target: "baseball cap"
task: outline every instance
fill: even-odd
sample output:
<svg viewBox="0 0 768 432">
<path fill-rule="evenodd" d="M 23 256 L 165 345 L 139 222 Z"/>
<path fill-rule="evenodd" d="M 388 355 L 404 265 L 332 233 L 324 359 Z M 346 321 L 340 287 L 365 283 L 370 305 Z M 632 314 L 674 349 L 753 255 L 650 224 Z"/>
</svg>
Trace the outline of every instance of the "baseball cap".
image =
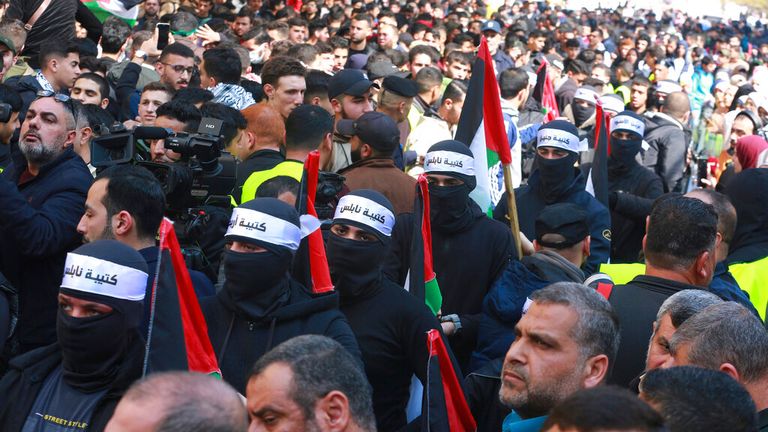
<svg viewBox="0 0 768 432">
<path fill-rule="evenodd" d="M 358 136 L 362 142 L 371 146 L 375 149 L 382 152 L 393 152 L 399 144 L 400 133 L 395 122 L 390 117 L 385 114 L 373 111 L 365 113 L 356 120 L 344 119 L 337 122 L 337 131 L 341 134 L 347 136 Z"/>
<path fill-rule="evenodd" d="M 539 214 L 535 222 L 536 241 L 543 246 L 558 249 L 566 248 L 574 245 L 585 239 L 589 234 L 588 215 L 582 208 L 575 204 L 571 203 L 559 203 L 547 206 Z M 559 241 L 542 241 L 543 237 L 549 234 L 556 234 L 563 238 Z"/>
<path fill-rule="evenodd" d="M 493 31 L 497 33 L 501 33 L 502 29 L 501 30 L 501 26 L 498 21 L 492 20 L 487 20 L 483 25 L 481 29 L 482 32 L 489 31 Z"/>
<path fill-rule="evenodd" d="M 415 97 L 418 93 L 418 87 L 415 81 L 392 75 L 384 78 L 382 85 L 384 89 L 400 96 L 408 98 Z"/>
<path fill-rule="evenodd" d="M 329 99 L 333 99 L 342 94 L 357 96 L 363 96 L 372 86 L 378 88 L 378 85 L 369 80 L 361 70 L 349 69 L 345 69 L 340 71 L 330 79 L 328 86 L 328 93 Z"/>
<path fill-rule="evenodd" d="M 1 33 L 0 34 L 0 43 L 1 43 L 7 46 L 14 54 L 14 55 L 17 54 L 15 45 L 11 39 L 5 35 Z"/>
<path fill-rule="evenodd" d="M 368 76 L 370 80 L 374 80 L 392 75 L 400 71 L 396 67 L 392 62 L 386 61 L 376 61 L 368 67 Z"/>
</svg>

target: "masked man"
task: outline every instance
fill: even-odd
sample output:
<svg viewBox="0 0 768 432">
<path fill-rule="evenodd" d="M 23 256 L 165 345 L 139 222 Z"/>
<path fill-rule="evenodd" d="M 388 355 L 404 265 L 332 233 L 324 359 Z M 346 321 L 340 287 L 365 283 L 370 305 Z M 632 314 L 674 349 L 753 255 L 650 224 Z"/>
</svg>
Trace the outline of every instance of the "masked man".
<svg viewBox="0 0 768 432">
<path fill-rule="evenodd" d="M 586 142 L 578 139 L 578 131 L 574 125 L 564 120 L 554 120 L 542 126 L 537 135 L 537 151 L 535 162 L 537 167 L 531 175 L 527 185 L 517 188 L 515 192 L 520 230 L 529 238 L 535 238 L 535 219 L 545 206 L 562 202 L 576 203 L 587 211 L 591 237 L 590 256 L 582 268 L 586 274 L 594 273 L 600 264 L 608 261 L 610 250 L 611 231 L 609 210 L 585 190 L 585 180 L 579 169 L 574 166 L 579 157 L 579 152 L 586 150 Z M 505 193 L 494 211 L 494 219 L 507 222 L 507 210 L 508 202 Z"/>
<path fill-rule="evenodd" d="M 429 330 L 439 328 L 439 322 L 424 303 L 384 276 L 380 257 L 385 255 L 389 247 L 395 219 L 392 205 L 381 193 L 368 189 L 361 189 L 344 196 L 338 203 L 327 243 L 328 260 L 332 278 L 341 299 L 341 310 L 349 321 L 363 355 L 366 375 L 373 388 L 373 405 L 378 430 L 400 430 L 406 423 L 406 406 L 408 402 L 411 377 L 415 374 L 425 385 L 428 356 L 425 335 Z"/>
<path fill-rule="evenodd" d="M 237 207 L 233 212 L 225 239 L 231 246 L 225 252 L 223 270 L 226 278 L 222 289 L 217 295 L 201 300 L 201 307 L 207 323 L 209 335 L 224 379 L 244 395 L 250 368 L 262 355 L 273 347 L 295 336 L 306 334 L 321 334 L 335 339 L 348 349 L 353 356 L 360 358 L 360 353 L 353 334 L 345 318 L 338 309 L 338 295 L 334 293 L 320 296 L 310 295 L 306 289 L 289 275 L 292 261 L 303 235 L 299 215 L 293 207 L 275 198 L 256 198 Z"/>
<path fill-rule="evenodd" d="M 143 307 L 147 278 L 147 265 L 142 256 L 132 248 L 115 240 L 103 240 L 83 245 L 68 255 L 58 297 L 59 306 L 56 325 L 57 343 L 31 351 L 10 361 L 8 372 L 0 383 L 0 431 L 32 431 L 103 430 L 122 395 L 134 381 L 141 377 L 144 354 L 144 342 L 138 330 L 143 314 Z"/>
<path fill-rule="evenodd" d="M 615 263 L 639 262 L 639 253 L 642 248 L 642 239 L 645 234 L 645 221 L 650 212 L 653 201 L 664 193 L 662 180 L 657 174 L 640 165 L 637 156 L 642 146 L 645 124 L 642 117 L 630 111 L 624 111 L 611 120 L 611 152 L 608 162 L 609 204 L 611 212 L 611 231 L 613 235 L 611 246 L 611 261 Z"/>
<path fill-rule="evenodd" d="M 442 309 L 442 326 L 460 365 L 465 371 L 472 351 L 476 345 L 477 331 L 483 298 L 514 253 L 509 229 L 499 222 L 491 220 L 469 196 L 476 185 L 473 156 L 468 147 L 459 141 L 447 140 L 430 146 L 425 158 L 424 169 L 429 182 L 430 214 L 434 267 L 443 298 Z M 409 268 L 413 221 L 413 214 L 403 214 L 398 220 L 393 233 L 393 243 L 385 270 L 391 279 L 403 283 Z"/>
</svg>

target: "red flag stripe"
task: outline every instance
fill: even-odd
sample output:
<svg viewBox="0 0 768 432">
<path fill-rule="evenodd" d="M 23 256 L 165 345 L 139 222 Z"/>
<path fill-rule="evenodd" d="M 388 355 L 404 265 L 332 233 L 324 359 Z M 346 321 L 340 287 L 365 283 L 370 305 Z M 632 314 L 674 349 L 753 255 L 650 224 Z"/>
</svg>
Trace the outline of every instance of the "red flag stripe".
<svg viewBox="0 0 768 432">
<path fill-rule="evenodd" d="M 187 350 L 188 367 L 190 371 L 204 373 L 221 373 L 208 335 L 207 327 L 194 290 L 172 223 L 165 217 L 161 224 L 159 232 L 160 240 L 160 248 L 168 250 L 171 257 L 172 265 L 174 270 L 179 300 L 179 305 L 184 333 L 184 338 Z"/>
<path fill-rule="evenodd" d="M 506 165 L 511 163 L 511 152 L 506 129 L 504 123 L 501 108 L 499 89 L 493 65 L 493 60 L 487 46 L 486 38 L 482 36 L 480 45 L 478 49 L 478 56 L 484 63 L 483 117 L 486 147 L 497 154 L 501 163 Z"/>
<path fill-rule="evenodd" d="M 314 293 L 325 293 L 333 290 L 333 286 L 330 275 L 321 231 L 318 229 L 309 235 L 308 242 L 309 249 L 310 269 L 312 280 L 312 289 Z M 310 152 L 305 162 L 305 168 L 307 175 L 307 213 L 312 216 L 317 217 L 316 209 L 314 205 L 319 173 L 319 152 L 315 150 Z"/>
<path fill-rule="evenodd" d="M 430 356 L 437 356 L 439 365 L 448 420 L 450 427 L 450 431 L 461 432 L 474 432 L 477 428 L 476 422 L 470 410 L 465 398 L 462 388 L 458 380 L 450 358 L 443 342 L 441 335 L 436 329 L 432 329 L 427 334 L 427 341 L 430 352 Z"/>
<path fill-rule="evenodd" d="M 430 212 L 430 206 L 428 184 L 427 178 L 424 174 L 420 174 L 417 180 L 423 203 L 422 222 L 421 226 L 423 243 L 424 257 L 424 282 L 427 282 L 435 278 L 435 275 L 433 267 L 432 252 L 431 229 Z"/>
</svg>

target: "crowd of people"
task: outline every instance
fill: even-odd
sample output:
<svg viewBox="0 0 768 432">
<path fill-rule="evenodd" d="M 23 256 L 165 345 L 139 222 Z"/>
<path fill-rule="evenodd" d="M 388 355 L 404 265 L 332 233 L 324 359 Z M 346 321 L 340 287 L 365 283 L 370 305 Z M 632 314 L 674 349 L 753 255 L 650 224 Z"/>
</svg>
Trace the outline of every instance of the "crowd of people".
<svg viewBox="0 0 768 432">
<path fill-rule="evenodd" d="M 768 204 L 768 20 L 746 15 L 739 21 L 692 17 L 680 10 L 581 9 L 529 0 L 482 1 L 309 0 L 0 0 L 0 240 L 0 431 L 358 431 L 449 430 L 449 419 L 463 415 L 456 401 L 433 409 L 450 385 L 432 392 L 435 349 L 426 334 L 444 341 L 458 385 L 478 431 L 768 431 Z M 476 97 L 479 59 L 491 59 L 507 141 L 512 192 L 491 194 L 492 208 L 477 204 L 479 185 L 502 179 L 456 132 L 483 107 L 464 103 Z M 156 307 L 168 297 L 184 302 L 203 317 L 193 326 L 206 340 L 198 347 L 177 339 L 192 357 L 179 363 L 171 355 L 156 364 L 148 341 L 188 325 L 189 314 Z M 166 252 L 157 237 L 166 216 L 174 221 L 184 254 L 189 292 L 163 282 Z M 188 372 L 208 345 L 217 375 Z M 604 174 L 608 195 L 602 198 L 591 185 Z M 324 269 L 334 287 L 320 287 Z"/>
</svg>

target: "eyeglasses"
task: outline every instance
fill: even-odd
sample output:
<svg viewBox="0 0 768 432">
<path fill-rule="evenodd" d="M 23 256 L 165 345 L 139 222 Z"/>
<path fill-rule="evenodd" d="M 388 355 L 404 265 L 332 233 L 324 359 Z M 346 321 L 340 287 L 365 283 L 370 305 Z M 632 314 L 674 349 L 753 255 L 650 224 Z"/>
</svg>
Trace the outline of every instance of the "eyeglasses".
<svg viewBox="0 0 768 432">
<path fill-rule="evenodd" d="M 65 105 L 72 115 L 76 117 L 74 104 L 72 98 L 65 94 L 60 93 L 56 93 L 52 91 L 48 90 L 41 90 L 36 93 L 37 98 L 49 97 L 53 97 L 56 101 L 61 103 Z"/>
<path fill-rule="evenodd" d="M 186 72 L 191 76 L 196 68 L 194 66 L 186 67 L 182 65 L 174 65 L 166 63 L 161 63 L 163 64 L 170 67 L 173 71 L 179 74 Z"/>
</svg>

